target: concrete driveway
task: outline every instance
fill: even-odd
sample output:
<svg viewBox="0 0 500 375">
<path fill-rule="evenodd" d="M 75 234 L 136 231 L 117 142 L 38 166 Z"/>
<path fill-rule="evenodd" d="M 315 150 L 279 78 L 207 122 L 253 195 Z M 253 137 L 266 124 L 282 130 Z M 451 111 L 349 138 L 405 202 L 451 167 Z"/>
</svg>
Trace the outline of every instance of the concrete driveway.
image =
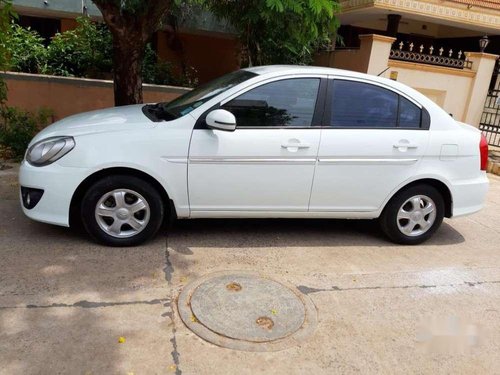
<svg viewBox="0 0 500 375">
<path fill-rule="evenodd" d="M 67 229 L 36 223 L 24 217 L 19 208 L 15 170 L 0 171 L 0 374 L 245 374 L 266 373 L 289 374 L 378 373 L 500 373 L 500 178 L 490 175 L 491 188 L 486 209 L 474 216 L 446 221 L 432 240 L 422 246 L 406 247 L 393 245 L 382 238 L 375 222 L 324 220 L 207 220 L 178 222 L 169 234 L 163 233 L 154 241 L 138 248 L 107 248 L 92 243 L 84 236 Z M 175 300 L 185 284 L 211 272 L 225 270 L 253 270 L 294 286 L 311 298 L 318 311 L 318 324 L 312 336 L 298 346 L 275 352 L 243 352 L 219 347 L 204 341 L 191 332 L 178 317 Z"/>
</svg>

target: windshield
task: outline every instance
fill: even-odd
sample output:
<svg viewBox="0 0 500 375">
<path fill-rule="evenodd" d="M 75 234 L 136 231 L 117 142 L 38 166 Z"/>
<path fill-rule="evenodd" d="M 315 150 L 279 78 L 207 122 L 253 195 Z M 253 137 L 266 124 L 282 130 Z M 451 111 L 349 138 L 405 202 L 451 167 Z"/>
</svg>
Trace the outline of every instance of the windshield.
<svg viewBox="0 0 500 375">
<path fill-rule="evenodd" d="M 257 74 L 244 70 L 240 70 L 228 74 L 211 81 L 177 98 L 170 102 L 161 104 L 162 109 L 172 117 L 177 118 L 185 115 L 219 94 L 257 75 Z"/>
</svg>

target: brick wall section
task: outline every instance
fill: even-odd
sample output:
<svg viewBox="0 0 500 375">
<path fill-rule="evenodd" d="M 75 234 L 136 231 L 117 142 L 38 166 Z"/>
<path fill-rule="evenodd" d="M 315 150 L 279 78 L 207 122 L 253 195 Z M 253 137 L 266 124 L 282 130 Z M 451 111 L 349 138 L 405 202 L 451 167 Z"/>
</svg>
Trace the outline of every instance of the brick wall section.
<svg viewBox="0 0 500 375">
<path fill-rule="evenodd" d="M 54 112 L 55 121 L 73 114 L 114 106 L 113 89 L 112 81 L 51 76 L 9 72 L 0 74 L 6 81 L 8 89 L 8 105 L 22 108 L 26 110 L 35 110 L 41 107 L 51 108 Z M 169 101 L 190 90 L 186 88 L 169 86 L 144 85 L 144 103 Z"/>
<path fill-rule="evenodd" d="M 169 36 L 166 32 L 160 31 L 157 36 L 157 52 L 160 59 L 172 63 L 175 74 L 182 74 L 182 65 L 193 67 L 197 70 L 196 74 L 200 83 L 204 83 L 225 74 L 239 69 L 240 65 L 239 51 L 240 47 L 236 38 L 213 33 L 209 35 L 183 33 L 181 32 L 177 34 L 177 46 L 175 50 L 170 47 Z"/>
</svg>

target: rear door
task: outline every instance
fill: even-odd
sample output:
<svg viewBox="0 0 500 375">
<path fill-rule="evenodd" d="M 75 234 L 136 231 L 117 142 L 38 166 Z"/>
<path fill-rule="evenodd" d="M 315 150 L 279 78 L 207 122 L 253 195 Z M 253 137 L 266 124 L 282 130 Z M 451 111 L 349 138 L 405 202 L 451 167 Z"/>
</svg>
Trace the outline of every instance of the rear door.
<svg viewBox="0 0 500 375">
<path fill-rule="evenodd" d="M 394 91 L 382 84 L 356 79 L 329 79 L 326 107 L 314 183 L 311 196 L 310 211 L 335 211 L 364 212 L 377 210 L 392 191 L 400 184 L 411 177 L 415 172 L 419 162 L 425 153 L 429 138 L 429 116 L 421 106 L 402 93 Z"/>
<path fill-rule="evenodd" d="M 320 132 L 318 117 L 318 108 L 323 109 L 323 103 L 319 101 L 321 88 L 326 92 L 326 77 L 314 76 L 275 78 L 255 86 L 221 102 L 218 107 L 233 112 L 237 123 L 236 130 L 232 132 L 209 129 L 205 126 L 197 126 L 193 131 L 189 154 L 188 184 L 191 215 L 195 217 L 216 215 L 216 210 L 223 216 L 241 216 L 243 212 L 267 212 L 270 216 L 278 212 L 288 212 L 307 211 L 308 207 L 319 144 Z"/>
</svg>

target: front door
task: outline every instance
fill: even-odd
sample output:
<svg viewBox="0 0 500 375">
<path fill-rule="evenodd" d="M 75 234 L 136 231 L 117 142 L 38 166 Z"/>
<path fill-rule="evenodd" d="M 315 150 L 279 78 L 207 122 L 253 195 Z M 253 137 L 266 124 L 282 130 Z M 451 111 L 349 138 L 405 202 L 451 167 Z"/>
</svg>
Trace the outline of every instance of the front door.
<svg viewBox="0 0 500 375">
<path fill-rule="evenodd" d="M 269 213 L 307 211 L 319 144 L 320 128 L 315 126 L 318 97 L 321 80 L 318 76 L 275 80 L 250 89 L 237 97 L 221 103 L 220 107 L 235 114 L 237 125 L 236 130 L 232 132 L 209 129 L 205 127 L 193 130 L 189 154 L 188 181 L 191 217 L 200 217 L 209 212 L 212 217 L 215 211 L 220 211 L 222 216 L 229 216 L 233 213 L 244 211 L 250 213 L 265 211 Z"/>
<path fill-rule="evenodd" d="M 371 83 L 352 80 L 335 80 L 329 82 L 327 102 L 316 171 L 311 198 L 310 211 L 335 211 L 358 212 L 376 211 L 395 188 L 415 174 L 419 162 L 425 153 L 429 138 L 429 120 L 427 112 L 418 105 L 400 94 L 386 88 Z"/>
</svg>

